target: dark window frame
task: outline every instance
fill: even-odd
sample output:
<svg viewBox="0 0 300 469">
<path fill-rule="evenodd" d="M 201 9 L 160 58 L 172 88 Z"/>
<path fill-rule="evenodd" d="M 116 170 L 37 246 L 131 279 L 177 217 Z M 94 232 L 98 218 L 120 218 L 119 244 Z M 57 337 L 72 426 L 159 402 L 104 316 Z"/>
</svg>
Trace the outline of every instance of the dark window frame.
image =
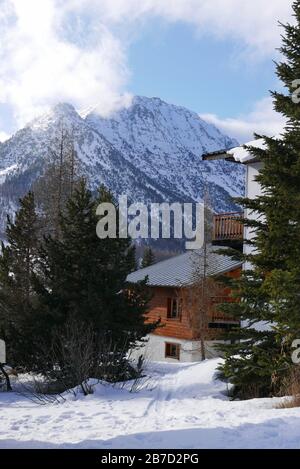
<svg viewBox="0 0 300 469">
<path fill-rule="evenodd" d="M 180 360 L 181 345 L 177 343 L 167 342 L 165 342 L 165 358 L 170 358 L 178 360 Z M 171 352 L 174 351 L 174 353 Z"/>
<path fill-rule="evenodd" d="M 225 322 L 217 321 L 219 322 L 210 322 L 207 326 L 211 329 L 223 329 L 228 330 L 239 327 L 240 325 L 239 323 L 235 323 Z"/>
<path fill-rule="evenodd" d="M 167 319 L 170 320 L 176 320 L 180 321 L 182 317 L 182 309 L 183 299 L 179 297 L 169 297 L 167 301 Z"/>
</svg>

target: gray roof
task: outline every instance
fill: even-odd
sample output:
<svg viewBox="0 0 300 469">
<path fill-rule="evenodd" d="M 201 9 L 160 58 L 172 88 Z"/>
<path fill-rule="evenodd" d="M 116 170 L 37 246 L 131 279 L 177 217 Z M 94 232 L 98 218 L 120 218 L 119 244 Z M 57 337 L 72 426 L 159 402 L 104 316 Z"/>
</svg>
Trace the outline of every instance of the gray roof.
<svg viewBox="0 0 300 469">
<path fill-rule="evenodd" d="M 176 287 L 192 285 L 203 271 L 204 261 L 203 249 L 195 251 L 189 251 L 183 254 L 157 263 L 153 265 L 134 272 L 128 275 L 127 281 L 134 283 L 141 281 L 148 277 L 148 286 L 165 286 Z M 209 245 L 207 249 L 207 267 L 206 271 L 208 276 L 213 276 L 228 272 L 242 266 L 241 262 L 234 260 L 227 256 L 218 254 L 214 251 L 225 248 Z"/>
<path fill-rule="evenodd" d="M 230 159 L 230 155 L 228 153 L 228 149 L 221 149 L 223 150 L 219 150 L 211 152 L 205 153 L 202 155 L 202 159 L 204 160 L 208 160 L 225 159 Z M 233 160 L 233 157 L 232 158 Z"/>
</svg>

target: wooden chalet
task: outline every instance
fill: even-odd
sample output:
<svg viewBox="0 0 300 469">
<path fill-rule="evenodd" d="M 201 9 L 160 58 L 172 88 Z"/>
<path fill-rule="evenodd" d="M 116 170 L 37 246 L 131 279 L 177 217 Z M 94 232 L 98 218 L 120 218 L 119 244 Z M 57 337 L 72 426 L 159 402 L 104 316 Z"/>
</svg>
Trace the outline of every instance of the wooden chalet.
<svg viewBox="0 0 300 469">
<path fill-rule="evenodd" d="M 203 343 L 205 347 L 205 357 L 209 358 L 218 354 L 215 347 L 220 338 L 220 331 L 237 325 L 236 321 L 219 312 L 217 306 L 227 301 L 232 301 L 230 297 L 230 290 L 222 285 L 217 280 L 217 276 L 224 275 L 237 278 L 241 272 L 241 264 L 222 254 L 215 253 L 217 248 L 210 244 L 206 250 L 206 256 L 203 248 L 199 251 L 189 251 L 185 253 L 132 273 L 128 276 L 127 281 L 134 283 L 147 278 L 152 297 L 147 315 L 147 320 L 152 321 L 161 320 L 162 327 L 158 327 L 154 333 L 149 335 L 149 340 L 144 351 L 145 355 L 150 359 L 158 361 L 171 360 L 178 360 L 186 362 L 199 361 L 203 356 Z M 137 353 L 142 354 L 138 349 Z"/>
</svg>

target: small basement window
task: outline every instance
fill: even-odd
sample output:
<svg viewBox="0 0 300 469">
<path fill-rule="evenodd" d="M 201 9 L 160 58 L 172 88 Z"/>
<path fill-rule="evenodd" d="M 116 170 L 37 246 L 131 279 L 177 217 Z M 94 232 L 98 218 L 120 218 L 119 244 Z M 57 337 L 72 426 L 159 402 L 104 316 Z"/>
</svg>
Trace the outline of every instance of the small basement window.
<svg viewBox="0 0 300 469">
<path fill-rule="evenodd" d="M 179 360 L 180 358 L 180 344 L 172 343 L 166 343 L 165 346 L 165 357 L 168 358 L 173 358 Z"/>
<path fill-rule="evenodd" d="M 167 313 L 167 318 L 170 319 L 179 319 L 181 318 L 182 308 L 182 298 L 176 298 L 168 298 Z"/>
</svg>

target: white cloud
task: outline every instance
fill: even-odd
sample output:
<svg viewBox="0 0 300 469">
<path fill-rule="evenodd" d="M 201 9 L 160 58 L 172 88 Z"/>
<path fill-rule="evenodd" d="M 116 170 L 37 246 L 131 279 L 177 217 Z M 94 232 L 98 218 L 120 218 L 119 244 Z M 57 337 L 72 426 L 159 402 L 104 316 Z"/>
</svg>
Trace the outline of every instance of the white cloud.
<svg viewBox="0 0 300 469">
<path fill-rule="evenodd" d="M 274 48 L 280 44 L 280 33 L 276 20 L 286 21 L 291 15 L 291 4 L 285 0 L 252 0 L 248 2 L 242 0 L 0 0 L 0 32 L 1 36 L 0 57 L 0 101 L 11 107 L 18 127 L 51 105 L 59 101 L 71 101 L 78 109 L 96 105 L 105 114 L 129 101 L 126 89 L 130 73 L 127 64 L 127 54 L 133 35 L 137 34 L 142 24 L 151 17 L 158 16 L 168 22 L 188 22 L 199 32 L 222 38 L 226 37 L 236 40 L 245 57 L 263 57 L 274 54 Z"/>
<path fill-rule="evenodd" d="M 62 16 L 58 0 L 3 0 L 6 11 L 12 13 L 0 18 L 1 34 L 0 65 L 0 102 L 10 105 L 13 109 L 18 125 L 22 125 L 38 113 L 42 112 L 45 108 L 60 101 L 70 101 L 77 107 L 90 106 L 99 102 L 104 113 L 109 112 L 116 99 L 125 86 L 127 78 L 126 56 L 122 43 L 102 24 L 98 24 L 91 44 L 80 43 L 80 36 L 76 37 L 76 41 L 68 39 L 69 31 L 63 29 L 67 18 Z"/>
<path fill-rule="evenodd" d="M 10 137 L 10 135 L 5 132 L 1 131 L 0 132 L 0 142 L 3 142 L 9 139 Z"/>
<path fill-rule="evenodd" d="M 207 33 L 219 37 L 227 37 L 238 40 L 247 54 L 252 53 L 259 56 L 274 54 L 274 49 L 280 45 L 280 32 L 278 21 L 285 22 L 291 19 L 292 15 L 291 2 L 284 0 L 253 0 L 249 1 L 241 0 L 100 0 L 65 0 L 69 8 L 79 9 L 85 6 L 99 13 L 104 21 L 108 23 L 127 23 L 137 22 L 150 16 L 158 16 L 172 22 L 182 21 L 194 24 L 200 33 Z"/>
<path fill-rule="evenodd" d="M 208 122 L 212 123 L 226 134 L 236 138 L 240 143 L 244 143 L 253 139 L 253 133 L 262 134 L 273 136 L 282 132 L 285 124 L 285 120 L 281 114 L 274 111 L 272 99 L 273 98 L 269 97 L 256 102 L 253 109 L 248 115 L 242 115 L 236 118 L 227 118 L 223 119 L 213 114 L 202 114 L 199 116 Z"/>
</svg>

